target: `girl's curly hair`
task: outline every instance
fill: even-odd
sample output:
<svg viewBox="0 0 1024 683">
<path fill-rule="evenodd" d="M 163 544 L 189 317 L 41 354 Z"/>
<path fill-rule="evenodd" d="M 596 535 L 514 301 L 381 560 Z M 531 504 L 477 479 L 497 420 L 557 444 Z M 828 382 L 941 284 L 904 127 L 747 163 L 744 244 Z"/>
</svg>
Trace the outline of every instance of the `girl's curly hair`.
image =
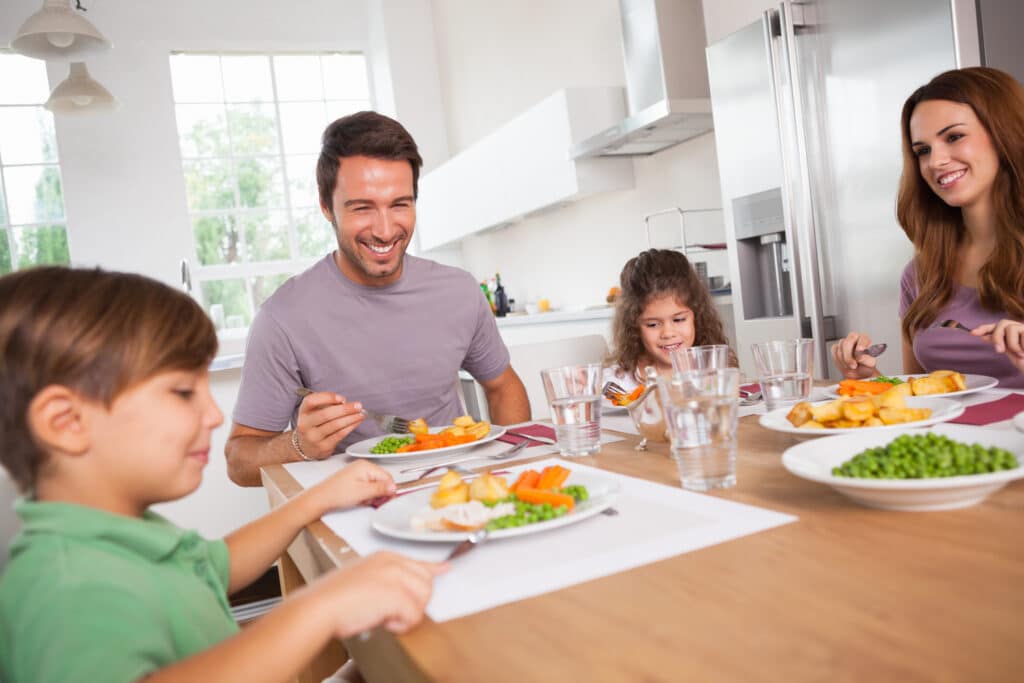
<svg viewBox="0 0 1024 683">
<path fill-rule="evenodd" d="M 714 306 L 709 292 L 684 254 L 675 250 L 650 249 L 629 260 L 620 274 L 620 294 L 617 300 L 613 327 L 614 349 L 608 360 L 630 375 L 638 378 L 638 367 L 646 355 L 640 330 L 640 318 L 645 307 L 651 300 L 670 294 L 693 311 L 695 335 L 693 345 L 728 344 L 721 321 Z M 730 350 L 730 366 L 738 365 L 735 353 Z"/>
</svg>

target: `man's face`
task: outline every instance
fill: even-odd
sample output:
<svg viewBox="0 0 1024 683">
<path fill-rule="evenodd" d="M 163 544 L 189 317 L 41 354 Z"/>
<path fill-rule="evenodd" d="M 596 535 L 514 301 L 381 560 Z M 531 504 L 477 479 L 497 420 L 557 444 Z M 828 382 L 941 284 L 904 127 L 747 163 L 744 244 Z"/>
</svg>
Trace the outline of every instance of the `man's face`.
<svg viewBox="0 0 1024 683">
<path fill-rule="evenodd" d="M 325 216 L 335 227 L 339 250 L 335 259 L 340 270 L 352 281 L 367 286 L 381 286 L 393 283 L 400 277 L 404 255 L 413 234 L 416 216 L 411 164 L 404 160 L 388 160 L 359 156 L 341 158 L 331 207 L 321 206 Z"/>
</svg>

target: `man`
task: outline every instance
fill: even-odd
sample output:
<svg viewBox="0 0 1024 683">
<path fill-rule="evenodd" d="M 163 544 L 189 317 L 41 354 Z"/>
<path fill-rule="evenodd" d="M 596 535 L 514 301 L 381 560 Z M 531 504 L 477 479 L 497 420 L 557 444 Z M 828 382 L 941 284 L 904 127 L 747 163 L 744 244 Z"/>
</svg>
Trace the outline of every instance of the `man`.
<svg viewBox="0 0 1024 683">
<path fill-rule="evenodd" d="M 531 419 L 524 385 L 509 365 L 509 354 L 500 337 L 490 309 L 473 277 L 468 272 L 405 254 L 414 230 L 420 157 L 414 140 L 398 122 L 374 112 L 360 112 L 335 121 L 325 130 L 316 172 L 322 212 L 335 229 L 339 249 L 281 286 L 261 307 L 250 330 L 240 389 L 226 450 L 229 476 L 239 485 L 260 485 L 259 468 L 269 464 L 326 458 L 349 444 L 382 433 L 373 420 L 365 419 L 361 408 L 411 419 L 423 416 L 430 425 L 450 424 L 461 412 L 456 390 L 457 372 L 462 367 L 483 385 L 493 422 L 507 424 Z M 314 390 L 302 400 L 295 393 L 300 386 Z"/>
</svg>

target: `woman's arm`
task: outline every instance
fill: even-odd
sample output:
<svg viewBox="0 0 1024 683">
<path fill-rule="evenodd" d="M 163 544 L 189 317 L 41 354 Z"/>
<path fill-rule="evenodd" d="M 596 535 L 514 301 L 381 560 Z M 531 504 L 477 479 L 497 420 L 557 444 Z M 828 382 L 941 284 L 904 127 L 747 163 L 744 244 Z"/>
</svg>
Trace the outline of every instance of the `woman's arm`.
<svg viewBox="0 0 1024 683">
<path fill-rule="evenodd" d="M 332 509 L 350 507 L 370 499 L 394 494 L 395 487 L 392 477 L 380 467 L 366 461 L 356 461 L 317 485 L 309 489 L 258 519 L 242 527 L 225 538 L 230 558 L 229 594 L 247 586 L 264 572 L 285 550 L 302 528 Z"/>
<path fill-rule="evenodd" d="M 921 374 L 926 372 L 914 354 L 912 343 L 904 337 L 902 344 L 902 350 L 903 370 L 905 374 Z"/>
</svg>

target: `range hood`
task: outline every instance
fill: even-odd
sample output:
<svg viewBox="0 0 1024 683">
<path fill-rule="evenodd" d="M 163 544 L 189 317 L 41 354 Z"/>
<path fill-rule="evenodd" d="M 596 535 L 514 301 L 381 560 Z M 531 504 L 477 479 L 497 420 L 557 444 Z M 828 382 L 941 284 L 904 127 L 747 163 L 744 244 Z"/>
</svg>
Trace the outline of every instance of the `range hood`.
<svg viewBox="0 0 1024 683">
<path fill-rule="evenodd" d="M 617 124 L 571 147 L 570 156 L 574 159 L 603 156 L 640 156 L 649 155 L 713 130 L 705 52 L 705 33 L 701 0 L 620 0 L 627 101 L 629 116 Z"/>
</svg>

